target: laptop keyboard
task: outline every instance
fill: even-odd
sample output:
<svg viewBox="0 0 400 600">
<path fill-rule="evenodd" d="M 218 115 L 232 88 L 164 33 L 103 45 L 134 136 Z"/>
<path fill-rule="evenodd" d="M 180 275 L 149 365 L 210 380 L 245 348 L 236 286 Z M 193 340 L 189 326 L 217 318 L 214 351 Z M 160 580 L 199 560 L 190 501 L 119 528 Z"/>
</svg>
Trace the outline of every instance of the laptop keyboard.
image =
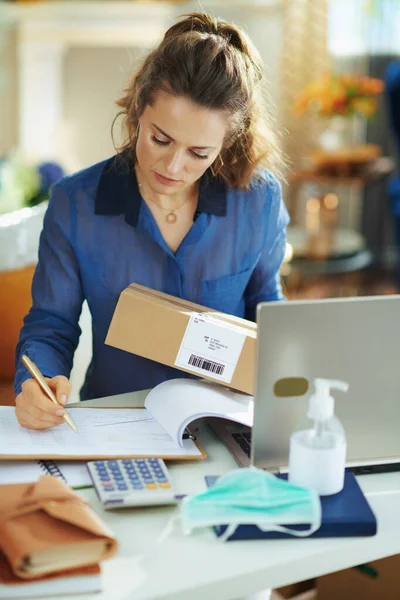
<svg viewBox="0 0 400 600">
<path fill-rule="evenodd" d="M 251 447 L 251 431 L 247 432 L 238 432 L 232 433 L 232 436 L 235 441 L 250 459 Z"/>
</svg>

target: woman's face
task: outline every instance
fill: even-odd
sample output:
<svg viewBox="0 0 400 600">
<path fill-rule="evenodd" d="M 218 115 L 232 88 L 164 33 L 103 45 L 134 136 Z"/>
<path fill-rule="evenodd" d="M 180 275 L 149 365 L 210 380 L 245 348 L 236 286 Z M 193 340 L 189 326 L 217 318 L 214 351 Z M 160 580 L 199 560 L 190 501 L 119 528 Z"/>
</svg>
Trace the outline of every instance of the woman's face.
<svg viewBox="0 0 400 600">
<path fill-rule="evenodd" d="M 146 107 L 140 119 L 136 151 L 138 166 L 142 175 L 153 192 L 162 195 L 174 195 L 189 190 L 215 160 L 221 150 L 227 129 L 227 115 L 222 111 L 210 110 L 199 106 L 183 97 L 176 97 L 160 90 L 154 97 L 153 104 Z"/>
</svg>

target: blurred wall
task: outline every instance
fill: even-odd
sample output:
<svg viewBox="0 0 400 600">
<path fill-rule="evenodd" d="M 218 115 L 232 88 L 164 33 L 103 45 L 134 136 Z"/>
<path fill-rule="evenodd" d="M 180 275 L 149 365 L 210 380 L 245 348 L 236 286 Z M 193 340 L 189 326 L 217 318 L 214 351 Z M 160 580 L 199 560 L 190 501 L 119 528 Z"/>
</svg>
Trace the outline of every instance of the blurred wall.
<svg viewBox="0 0 400 600">
<path fill-rule="evenodd" d="M 143 53 L 143 49 L 131 48 L 100 48 L 74 47 L 67 51 L 64 58 L 64 83 L 65 87 L 63 113 L 65 118 L 60 126 L 59 141 L 67 151 L 68 158 L 66 167 L 70 172 L 79 169 L 110 156 L 114 153 L 110 130 L 112 122 L 117 112 L 115 102 L 122 93 L 134 66 Z M 248 8 L 242 3 L 238 5 L 212 2 L 203 2 L 200 8 L 198 2 L 183 3 L 176 6 L 176 15 L 198 10 L 208 11 L 227 20 L 234 21 L 245 29 L 260 51 L 266 66 L 267 89 L 274 105 L 278 102 L 279 92 L 279 70 L 282 45 L 282 20 L 280 0 L 270 6 L 256 6 L 249 2 Z M 18 140 L 17 129 L 17 107 L 18 98 L 17 81 L 17 53 L 15 29 L 11 28 L 6 33 L 6 42 L 3 46 L 0 59 L 0 67 L 6 75 L 5 86 L 0 93 L 0 153 L 15 146 Z M 43 102 L 46 102 L 46 91 L 43 89 Z M 117 142 L 119 128 L 115 127 Z"/>
<path fill-rule="evenodd" d="M 74 154 L 71 158 L 70 162 L 73 167 L 74 160 L 77 168 L 88 165 L 101 160 L 115 153 L 111 137 L 111 125 L 118 109 L 115 102 L 122 94 L 125 86 L 133 67 L 143 51 L 133 48 L 128 49 L 112 48 L 76 48 L 70 49 L 65 57 L 64 68 L 64 82 L 65 86 L 64 105 L 64 136 L 70 148 L 74 150 Z M 115 125 L 116 141 L 119 140 L 119 126 Z"/>
<path fill-rule="evenodd" d="M 17 57 L 16 31 L 15 28 L 2 28 L 0 31 L 0 155 L 10 148 L 15 146 L 17 142 Z"/>
</svg>

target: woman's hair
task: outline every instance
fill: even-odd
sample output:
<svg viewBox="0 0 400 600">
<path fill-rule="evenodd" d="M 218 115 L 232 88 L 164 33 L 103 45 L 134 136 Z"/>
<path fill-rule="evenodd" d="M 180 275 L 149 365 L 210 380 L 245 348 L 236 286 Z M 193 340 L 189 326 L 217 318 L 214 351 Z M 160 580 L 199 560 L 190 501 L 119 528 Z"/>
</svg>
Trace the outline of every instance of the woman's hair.
<svg viewBox="0 0 400 600">
<path fill-rule="evenodd" d="M 228 132 L 221 151 L 222 161 L 217 158 L 215 162 L 215 171 L 219 167 L 218 175 L 230 186 L 236 188 L 247 188 L 260 165 L 278 171 L 281 158 L 276 136 L 271 125 L 272 120 L 264 104 L 262 87 L 263 73 L 263 64 L 259 53 L 245 33 L 236 26 L 203 13 L 184 15 L 180 21 L 168 29 L 160 45 L 147 56 L 134 75 L 124 95 L 116 104 L 122 109 L 117 116 L 123 116 L 122 126 L 126 136 L 120 150 L 130 150 L 134 158 L 139 119 L 147 105 L 151 105 L 155 93 L 161 89 L 178 97 L 184 97 L 198 105 L 213 110 L 224 110 L 228 116 Z"/>
</svg>

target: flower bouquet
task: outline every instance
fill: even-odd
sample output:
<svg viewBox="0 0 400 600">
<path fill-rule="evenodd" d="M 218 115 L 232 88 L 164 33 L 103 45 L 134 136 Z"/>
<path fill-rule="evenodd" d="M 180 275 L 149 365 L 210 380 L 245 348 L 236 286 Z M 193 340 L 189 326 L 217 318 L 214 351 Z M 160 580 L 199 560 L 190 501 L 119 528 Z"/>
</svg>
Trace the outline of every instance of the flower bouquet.
<svg viewBox="0 0 400 600">
<path fill-rule="evenodd" d="M 33 207 L 48 199 L 50 194 L 52 185 L 58 181 L 64 174 L 62 167 L 54 162 L 34 162 L 30 161 L 17 152 L 13 152 L 0 159 L 0 215 L 19 210 L 26 207 Z"/>
<path fill-rule="evenodd" d="M 367 118 L 375 114 L 377 107 L 377 97 L 384 91 L 384 84 L 381 80 L 362 75 L 348 74 L 337 74 L 329 73 L 307 84 L 296 100 L 295 111 L 298 116 L 310 112 L 321 117 L 327 117 L 338 116 L 345 117 L 357 115 Z"/>
<path fill-rule="evenodd" d="M 325 120 L 325 126 L 319 136 L 316 151 L 310 156 L 314 169 L 329 174 L 350 175 L 359 173 L 366 165 L 380 156 L 381 150 L 379 146 L 363 143 L 364 139 L 363 131 L 366 120 L 376 113 L 378 105 L 378 96 L 384 91 L 384 84 L 381 80 L 362 75 L 329 73 L 307 84 L 296 100 L 294 110 L 297 115 L 312 114 Z"/>
<path fill-rule="evenodd" d="M 17 269 L 36 262 L 39 236 L 42 226 L 43 218 L 52 187 L 64 174 L 62 167 L 54 162 L 31 162 L 16 151 L 4 157 L 0 162 L 0 272 L 12 269 Z"/>
</svg>

